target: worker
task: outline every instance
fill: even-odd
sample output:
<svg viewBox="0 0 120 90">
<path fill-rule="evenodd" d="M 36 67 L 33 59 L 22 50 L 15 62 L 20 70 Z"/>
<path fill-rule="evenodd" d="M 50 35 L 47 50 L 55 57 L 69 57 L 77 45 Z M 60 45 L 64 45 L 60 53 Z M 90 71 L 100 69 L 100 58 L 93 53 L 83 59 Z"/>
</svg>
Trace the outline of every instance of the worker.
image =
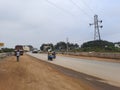
<svg viewBox="0 0 120 90">
<path fill-rule="evenodd" d="M 55 60 L 56 56 L 56 53 L 54 52 L 56 51 L 52 52 L 53 57 Z"/>
<path fill-rule="evenodd" d="M 17 62 L 19 62 L 20 52 L 18 49 L 16 53 Z"/>
<path fill-rule="evenodd" d="M 48 52 L 48 60 L 52 60 L 51 61 L 53 60 L 52 51 L 50 49 Z"/>
</svg>

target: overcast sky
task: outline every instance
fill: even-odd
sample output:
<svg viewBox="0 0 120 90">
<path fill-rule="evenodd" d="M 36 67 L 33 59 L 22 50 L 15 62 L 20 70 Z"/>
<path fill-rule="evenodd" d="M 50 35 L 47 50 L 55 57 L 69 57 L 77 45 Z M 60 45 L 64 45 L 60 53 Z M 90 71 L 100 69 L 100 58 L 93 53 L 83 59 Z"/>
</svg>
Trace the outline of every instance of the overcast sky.
<svg viewBox="0 0 120 90">
<path fill-rule="evenodd" d="M 103 27 L 100 31 L 101 35 L 101 39 L 106 40 L 113 42 L 117 42 L 120 41 L 120 0 L 0 0 L 0 42 L 1 42 L 5 43 L 5 47 L 13 47 L 18 44 L 27 45 L 29 44 L 34 46 L 35 47 L 39 48 L 42 43 L 51 43 L 55 44 L 60 41 L 66 41 L 67 36 L 69 38 L 69 42 L 77 43 L 80 45 L 84 42 L 89 41 L 94 39 L 94 28 L 93 26 L 89 27 L 89 23 L 93 23 L 95 13 L 99 16 L 99 20 L 103 20 L 103 24 L 102 22 Z"/>
</svg>

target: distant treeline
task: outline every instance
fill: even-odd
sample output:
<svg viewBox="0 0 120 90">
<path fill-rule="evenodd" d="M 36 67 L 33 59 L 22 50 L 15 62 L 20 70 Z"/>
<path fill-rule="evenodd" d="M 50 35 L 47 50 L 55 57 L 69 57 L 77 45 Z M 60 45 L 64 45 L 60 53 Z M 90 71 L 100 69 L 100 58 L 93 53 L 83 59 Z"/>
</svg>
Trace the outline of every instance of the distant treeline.
<svg viewBox="0 0 120 90">
<path fill-rule="evenodd" d="M 120 52 L 120 42 L 115 43 L 103 40 L 93 40 L 95 41 L 90 41 L 83 43 L 80 47 L 77 43 L 73 44 L 75 43 L 68 43 L 70 42 L 67 43 L 62 41 L 57 43 L 56 45 L 51 44 L 53 43 L 47 44 L 42 44 L 40 47 L 41 50 L 43 51 L 47 51 L 49 49 L 56 51 L 58 51 L 62 52 L 60 51 L 64 52 L 68 50 L 70 52 L 89 52 L 93 51 L 98 52 Z"/>
<path fill-rule="evenodd" d="M 15 50 L 12 48 L 1 48 L 0 53 L 5 52 L 13 52 Z"/>
<path fill-rule="evenodd" d="M 96 40 L 92 41 L 84 42 L 80 47 L 80 45 L 76 43 L 72 43 L 68 42 L 67 43 L 62 41 L 59 42 L 54 45 L 52 43 L 44 44 L 41 45 L 40 48 L 41 51 L 48 51 L 49 49 L 59 52 L 67 52 L 65 51 L 74 52 L 93 52 L 91 51 L 98 52 L 120 52 L 120 42 L 117 42 L 115 43 L 103 40 Z M 0 50 L 0 54 L 2 52 L 14 52 L 14 49 L 12 48 L 1 48 Z"/>
</svg>

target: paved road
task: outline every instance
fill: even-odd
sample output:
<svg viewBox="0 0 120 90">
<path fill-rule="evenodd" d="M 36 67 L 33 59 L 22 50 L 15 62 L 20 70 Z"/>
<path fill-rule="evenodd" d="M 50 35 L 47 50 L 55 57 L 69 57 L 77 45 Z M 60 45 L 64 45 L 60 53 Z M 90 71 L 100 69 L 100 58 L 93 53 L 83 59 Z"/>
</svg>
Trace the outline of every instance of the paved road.
<svg viewBox="0 0 120 90">
<path fill-rule="evenodd" d="M 115 86 L 119 86 L 120 88 L 120 63 L 115 63 L 109 62 L 99 61 L 91 60 L 81 59 L 68 57 L 62 56 L 57 56 L 57 58 L 53 61 L 48 61 L 47 58 L 47 54 L 36 54 L 28 53 L 28 54 L 37 58 L 45 61 L 48 62 L 59 65 L 65 67 L 72 69 L 76 71 L 80 72 L 93 76 L 98 77 L 104 80 L 99 81 L 102 82 L 108 83 Z"/>
</svg>

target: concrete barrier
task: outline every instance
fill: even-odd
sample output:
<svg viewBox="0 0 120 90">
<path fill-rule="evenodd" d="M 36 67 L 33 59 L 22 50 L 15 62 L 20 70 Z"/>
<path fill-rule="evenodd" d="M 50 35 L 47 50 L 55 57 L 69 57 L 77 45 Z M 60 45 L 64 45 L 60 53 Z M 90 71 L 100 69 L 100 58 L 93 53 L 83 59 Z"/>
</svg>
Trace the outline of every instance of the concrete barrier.
<svg viewBox="0 0 120 90">
<path fill-rule="evenodd" d="M 0 53 L 0 59 L 2 59 L 8 56 L 10 56 L 14 54 L 13 52 L 9 52 L 5 53 Z"/>
<path fill-rule="evenodd" d="M 1 59 L 7 56 L 7 54 L 5 53 L 0 53 L 0 59 Z"/>
</svg>

